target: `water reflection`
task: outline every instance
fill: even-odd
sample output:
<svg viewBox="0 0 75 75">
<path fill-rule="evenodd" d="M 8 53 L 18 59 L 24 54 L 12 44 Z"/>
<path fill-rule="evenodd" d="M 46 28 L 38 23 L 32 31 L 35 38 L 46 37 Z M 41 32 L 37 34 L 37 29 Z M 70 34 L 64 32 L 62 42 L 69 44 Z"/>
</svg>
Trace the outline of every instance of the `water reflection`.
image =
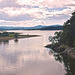
<svg viewBox="0 0 75 75">
<path fill-rule="evenodd" d="M 14 40 L 17 44 L 18 43 L 18 39 L 17 38 Z"/>
<path fill-rule="evenodd" d="M 74 68 L 75 64 L 75 60 L 71 58 L 68 56 L 63 56 L 63 59 L 66 72 L 67 72 L 66 75 L 75 75 L 75 66 Z"/>
<path fill-rule="evenodd" d="M 56 53 L 54 55 L 56 61 L 59 61 L 61 64 L 63 61 L 63 59 L 61 55 Z"/>
<path fill-rule="evenodd" d="M 0 44 L 4 43 L 2 44 L 8 44 L 9 42 L 9 40 L 0 40 Z"/>
<path fill-rule="evenodd" d="M 7 41 L 1 41 L 0 48 L 0 75 L 64 75 L 65 72 L 64 69 L 63 65 L 56 61 L 55 61 L 52 50 L 50 53 L 49 50 L 43 46 L 47 45 L 49 42 L 48 37 L 51 35 L 53 35 L 55 31 L 23 31 L 23 34 L 38 34 L 43 36 L 39 37 L 27 38 L 19 39 L 19 42 L 17 39 L 13 40 L 8 40 L 8 45 L 6 42 L 5 44 L 3 43 Z M 19 32 L 21 31 L 16 31 Z M 49 54 L 47 53 L 49 52 Z"/>
<path fill-rule="evenodd" d="M 60 61 L 59 62 L 64 64 L 65 69 L 66 73 L 65 75 L 75 75 L 75 66 L 74 68 L 75 64 L 75 59 L 72 58 L 66 55 L 61 55 L 57 53 L 54 52 L 53 56 L 54 56 L 56 61 Z M 50 53 L 50 52 L 49 51 L 49 53 Z"/>
<path fill-rule="evenodd" d="M 3 44 L 1 43 L 5 44 L 9 44 L 9 40 L 0 40 L 0 44 Z M 13 40 L 16 42 L 14 43 L 18 43 L 18 39 Z"/>
</svg>

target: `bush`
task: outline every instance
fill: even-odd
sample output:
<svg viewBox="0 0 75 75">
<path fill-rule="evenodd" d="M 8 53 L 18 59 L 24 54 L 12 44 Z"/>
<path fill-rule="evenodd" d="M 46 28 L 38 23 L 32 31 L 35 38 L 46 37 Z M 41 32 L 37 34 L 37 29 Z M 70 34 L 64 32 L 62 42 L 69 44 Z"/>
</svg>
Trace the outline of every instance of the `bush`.
<svg viewBox="0 0 75 75">
<path fill-rule="evenodd" d="M 59 51 L 64 51 L 65 49 L 64 45 L 63 47 L 62 45 L 59 49 L 61 50 Z"/>
<path fill-rule="evenodd" d="M 75 40 L 74 38 L 73 46 L 75 47 Z"/>
<path fill-rule="evenodd" d="M 15 33 L 14 37 L 17 38 L 18 38 L 18 33 Z"/>
</svg>

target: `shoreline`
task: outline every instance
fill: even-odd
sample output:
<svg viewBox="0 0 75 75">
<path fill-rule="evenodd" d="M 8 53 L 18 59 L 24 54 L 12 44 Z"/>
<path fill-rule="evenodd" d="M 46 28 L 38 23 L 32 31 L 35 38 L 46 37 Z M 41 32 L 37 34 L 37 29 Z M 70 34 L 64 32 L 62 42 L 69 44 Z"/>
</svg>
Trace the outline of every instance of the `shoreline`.
<svg viewBox="0 0 75 75">
<path fill-rule="evenodd" d="M 62 45 L 56 44 L 54 45 L 50 44 L 44 47 L 49 48 L 50 48 L 57 53 L 61 54 L 62 55 L 67 55 L 74 59 L 75 59 L 75 48 L 74 47 L 70 47 L 66 45 Z"/>
<path fill-rule="evenodd" d="M 19 35 L 17 38 L 13 37 L 8 37 L 10 36 L 4 37 L 0 37 L 0 41 L 5 40 L 9 40 L 16 39 L 27 38 L 40 36 L 42 35 Z"/>
</svg>

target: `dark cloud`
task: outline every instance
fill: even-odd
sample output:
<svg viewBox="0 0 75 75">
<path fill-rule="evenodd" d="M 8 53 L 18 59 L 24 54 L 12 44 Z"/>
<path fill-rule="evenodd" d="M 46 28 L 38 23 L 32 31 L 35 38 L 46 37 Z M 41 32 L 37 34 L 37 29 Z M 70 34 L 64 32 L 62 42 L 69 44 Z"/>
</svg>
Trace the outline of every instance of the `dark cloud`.
<svg viewBox="0 0 75 75">
<path fill-rule="evenodd" d="M 70 7 L 71 6 L 75 6 L 75 4 L 69 4 L 65 5 Z"/>
<path fill-rule="evenodd" d="M 28 5 L 18 5 L 20 4 L 16 3 L 16 0 L 3 0 L 0 4 L 0 8 L 9 7 L 22 8 L 22 7 L 31 8 L 39 8 L 39 6 L 35 6 L 34 4 L 34 6 Z"/>
<path fill-rule="evenodd" d="M 27 20 L 31 20 L 35 17 L 33 17 L 28 14 L 24 15 L 21 15 L 10 18 L 9 20 L 14 21 L 22 21 Z"/>
<path fill-rule="evenodd" d="M 0 4 L 0 8 L 9 7 L 13 7 L 18 8 L 25 7 L 25 5 L 19 5 L 14 1 L 16 0 L 3 0 Z"/>
<path fill-rule="evenodd" d="M 39 8 L 39 6 L 34 6 L 28 5 L 24 5 L 25 7 L 32 8 Z"/>
<path fill-rule="evenodd" d="M 13 21 L 22 21 L 27 20 L 31 20 L 35 17 L 33 17 L 28 14 L 24 14 L 23 16 L 23 14 L 16 16 L 10 16 L 7 14 L 3 12 L 0 12 L 0 20 Z"/>
<path fill-rule="evenodd" d="M 47 10 L 50 12 L 56 10 L 61 11 L 65 9 L 69 9 L 69 7 L 64 7 L 54 8 L 50 8 L 46 7 L 46 11 Z"/>
<path fill-rule="evenodd" d="M 69 15 L 61 14 L 56 15 L 58 16 L 47 17 L 47 19 L 52 20 L 59 20 L 57 21 L 62 20 L 66 20 L 71 17 Z"/>
<path fill-rule="evenodd" d="M 33 6 L 33 8 L 39 8 L 39 6 Z"/>
<path fill-rule="evenodd" d="M 9 7 L 17 6 L 15 2 L 15 0 L 3 0 L 0 4 L 0 8 Z"/>
<path fill-rule="evenodd" d="M 71 13 L 73 9 L 70 7 L 74 7 L 75 5 L 75 4 L 70 2 L 68 3 L 66 3 L 66 5 L 64 5 L 64 1 L 61 1 L 61 3 L 60 4 L 57 2 L 60 2 L 59 0 L 56 0 L 58 1 L 52 5 L 51 4 L 49 1 L 50 0 L 45 0 L 47 5 L 48 6 L 46 6 L 44 1 L 43 0 L 44 6 L 42 3 L 40 7 L 40 4 L 37 3 L 33 4 L 29 3 L 29 4 L 26 3 L 22 5 L 21 6 L 18 2 L 17 4 L 17 0 L 2 0 L 2 2 L 0 2 L 0 20 L 5 20 L 5 22 L 8 21 L 12 21 L 10 22 L 15 21 L 25 21 L 34 19 L 38 19 L 42 18 L 43 19 L 47 19 L 51 21 L 52 20 L 56 20 L 56 21 L 64 19 L 68 20 L 67 19 L 71 16 L 69 14 Z M 2 22 L 0 24 L 4 24 L 6 23 Z M 21 9 L 22 7 L 23 9 L 23 10 Z M 25 8 L 25 12 L 24 9 L 24 7 Z M 23 14 L 25 13 L 27 13 L 27 14 Z M 53 0 L 52 2 L 54 2 Z M 16 13 L 17 11 L 17 15 Z M 67 12 L 67 16 L 66 14 Z M 41 7 L 42 6 L 44 7 Z M 55 6 L 57 7 L 54 7 Z M 19 10 L 21 11 L 18 11 Z M 24 10 L 24 13 L 23 12 Z M 10 12 L 12 13 L 9 13 Z M 34 16 L 31 16 L 32 15 Z"/>
</svg>

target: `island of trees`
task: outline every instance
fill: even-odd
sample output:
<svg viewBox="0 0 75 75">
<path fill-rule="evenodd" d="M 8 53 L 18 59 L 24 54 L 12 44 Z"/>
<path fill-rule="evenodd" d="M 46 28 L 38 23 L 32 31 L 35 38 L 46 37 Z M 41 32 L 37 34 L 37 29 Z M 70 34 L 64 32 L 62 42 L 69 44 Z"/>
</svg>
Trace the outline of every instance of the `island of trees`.
<svg viewBox="0 0 75 75">
<path fill-rule="evenodd" d="M 67 54 L 75 58 L 75 12 L 73 12 L 71 18 L 64 23 L 63 28 L 61 31 L 57 32 L 55 32 L 55 36 L 51 37 L 53 36 L 50 36 L 49 39 L 52 43 L 51 44 L 46 46 L 47 47 L 54 49 L 53 50 L 62 54 Z"/>
<path fill-rule="evenodd" d="M 17 39 L 22 38 L 35 37 L 40 35 L 27 35 L 29 34 L 25 35 L 20 35 L 20 33 L 10 32 L 8 32 L 4 31 L 0 33 L 0 41 L 2 40 L 6 40 Z"/>
</svg>

